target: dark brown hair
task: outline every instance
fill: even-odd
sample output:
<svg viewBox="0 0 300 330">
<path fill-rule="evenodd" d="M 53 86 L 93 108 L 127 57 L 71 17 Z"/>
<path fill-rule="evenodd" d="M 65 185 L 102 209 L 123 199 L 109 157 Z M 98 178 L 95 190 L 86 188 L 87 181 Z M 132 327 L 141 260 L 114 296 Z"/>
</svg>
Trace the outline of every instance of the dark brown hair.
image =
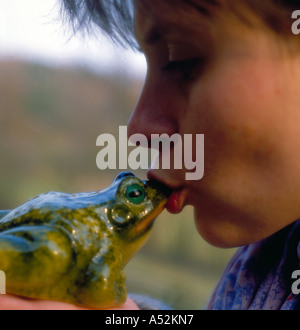
<svg viewBox="0 0 300 330">
<path fill-rule="evenodd" d="M 61 0 L 63 13 L 65 13 L 67 18 L 70 19 L 75 31 L 81 30 L 85 30 L 89 33 L 95 33 L 99 28 L 113 40 L 124 46 L 129 46 L 134 48 L 137 46 L 135 41 L 133 24 L 134 0 Z"/>
<path fill-rule="evenodd" d="M 138 48 L 134 35 L 133 17 L 134 15 L 134 0 L 62 0 L 63 10 L 71 20 L 75 29 L 85 29 L 89 32 L 95 32 L 95 27 L 99 28 L 108 35 L 115 41 L 124 46 L 129 46 L 133 48 Z M 241 14 L 240 7 L 247 9 L 261 19 L 264 24 L 276 33 L 283 36 L 291 36 L 291 26 L 292 22 L 291 15 L 293 11 L 299 9 L 300 5 L 299 0 L 227 0 L 227 7 L 234 12 Z M 203 10 L 201 4 L 205 3 L 210 6 L 222 6 L 223 2 L 219 0 L 176 0 L 195 7 L 199 10 Z M 158 6 L 164 4 L 172 8 L 175 0 L 136 0 L 144 3 Z"/>
</svg>

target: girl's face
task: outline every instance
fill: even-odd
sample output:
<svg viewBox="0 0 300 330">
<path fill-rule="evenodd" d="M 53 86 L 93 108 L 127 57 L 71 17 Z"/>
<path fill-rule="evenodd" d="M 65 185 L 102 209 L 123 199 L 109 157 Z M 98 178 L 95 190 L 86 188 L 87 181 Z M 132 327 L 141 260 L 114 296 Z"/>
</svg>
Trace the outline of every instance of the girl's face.
<svg viewBox="0 0 300 330">
<path fill-rule="evenodd" d="M 129 123 L 129 134 L 142 133 L 150 138 L 152 134 L 205 134 L 204 178 L 197 181 L 186 181 L 184 170 L 150 170 L 149 177 L 155 178 L 176 189 L 169 202 L 168 208 L 170 212 L 179 212 L 186 203 L 194 206 L 196 227 L 201 235 L 212 244 L 225 247 L 244 245 L 267 237 L 297 219 L 300 214 L 300 92 L 300 56 L 296 54 L 290 55 L 273 33 L 263 28 L 248 27 L 240 19 L 228 13 L 221 13 L 209 19 L 199 12 L 188 18 L 188 14 L 195 11 L 193 7 L 167 15 L 162 15 L 155 7 L 145 10 L 136 5 L 136 37 L 147 59 L 148 70 L 144 88 Z"/>
</svg>

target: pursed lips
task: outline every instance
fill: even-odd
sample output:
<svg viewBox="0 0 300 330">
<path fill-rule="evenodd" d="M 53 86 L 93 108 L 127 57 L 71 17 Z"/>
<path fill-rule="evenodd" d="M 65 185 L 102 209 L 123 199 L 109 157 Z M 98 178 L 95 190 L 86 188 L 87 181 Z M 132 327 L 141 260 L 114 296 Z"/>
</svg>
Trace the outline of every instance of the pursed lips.
<svg viewBox="0 0 300 330">
<path fill-rule="evenodd" d="M 183 185 L 180 186 L 172 184 L 171 182 L 166 182 L 168 181 L 164 179 L 166 178 L 161 178 L 155 174 L 150 170 L 147 172 L 148 179 L 153 180 L 160 182 L 168 187 L 172 189 L 172 192 L 168 199 L 166 206 L 166 208 L 169 212 L 174 214 L 179 213 L 181 212 L 183 208 L 186 204 L 187 191 Z"/>
</svg>

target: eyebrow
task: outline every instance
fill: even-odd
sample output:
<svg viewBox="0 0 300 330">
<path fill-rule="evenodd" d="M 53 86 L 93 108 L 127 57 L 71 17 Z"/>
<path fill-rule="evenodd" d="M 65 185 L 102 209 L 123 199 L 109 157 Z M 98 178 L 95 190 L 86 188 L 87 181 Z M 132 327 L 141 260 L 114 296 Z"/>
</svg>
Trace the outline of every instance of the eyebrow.
<svg viewBox="0 0 300 330">
<path fill-rule="evenodd" d="M 218 0 L 185 0 L 186 3 L 194 7 L 201 13 L 205 16 L 211 16 L 212 12 L 212 9 L 219 5 L 220 4 Z"/>
<path fill-rule="evenodd" d="M 184 0 L 185 4 L 189 5 L 189 6 L 194 8 L 201 15 L 202 15 L 208 19 L 211 17 L 213 8 L 214 8 L 219 5 L 219 1 L 217 0 Z M 144 44 L 149 46 L 153 45 L 158 42 L 167 34 L 169 29 L 166 28 L 166 24 L 161 24 L 159 25 L 152 25 L 141 40 Z M 169 25 L 174 26 L 174 22 L 173 22 Z"/>
</svg>

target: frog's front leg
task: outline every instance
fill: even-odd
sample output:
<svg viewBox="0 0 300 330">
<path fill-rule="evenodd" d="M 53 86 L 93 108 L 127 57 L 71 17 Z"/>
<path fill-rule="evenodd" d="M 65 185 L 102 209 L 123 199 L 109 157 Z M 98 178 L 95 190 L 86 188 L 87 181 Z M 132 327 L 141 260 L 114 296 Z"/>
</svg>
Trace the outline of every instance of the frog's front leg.
<svg viewBox="0 0 300 330">
<path fill-rule="evenodd" d="M 100 253 L 92 258 L 89 263 L 88 267 L 85 271 L 86 281 L 84 286 L 78 292 L 78 298 L 84 306 L 85 305 L 95 308 L 112 308 L 125 303 L 127 294 L 126 289 L 126 280 L 125 273 L 122 266 L 122 256 L 115 246 L 111 246 L 104 254 Z"/>
<path fill-rule="evenodd" d="M 5 272 L 7 291 L 13 293 L 18 294 L 38 288 L 51 285 L 63 274 L 67 271 L 72 255 L 71 249 L 72 245 L 68 236 L 58 229 L 48 226 L 23 226 L 7 230 L 0 233 L 0 269 Z"/>
</svg>

